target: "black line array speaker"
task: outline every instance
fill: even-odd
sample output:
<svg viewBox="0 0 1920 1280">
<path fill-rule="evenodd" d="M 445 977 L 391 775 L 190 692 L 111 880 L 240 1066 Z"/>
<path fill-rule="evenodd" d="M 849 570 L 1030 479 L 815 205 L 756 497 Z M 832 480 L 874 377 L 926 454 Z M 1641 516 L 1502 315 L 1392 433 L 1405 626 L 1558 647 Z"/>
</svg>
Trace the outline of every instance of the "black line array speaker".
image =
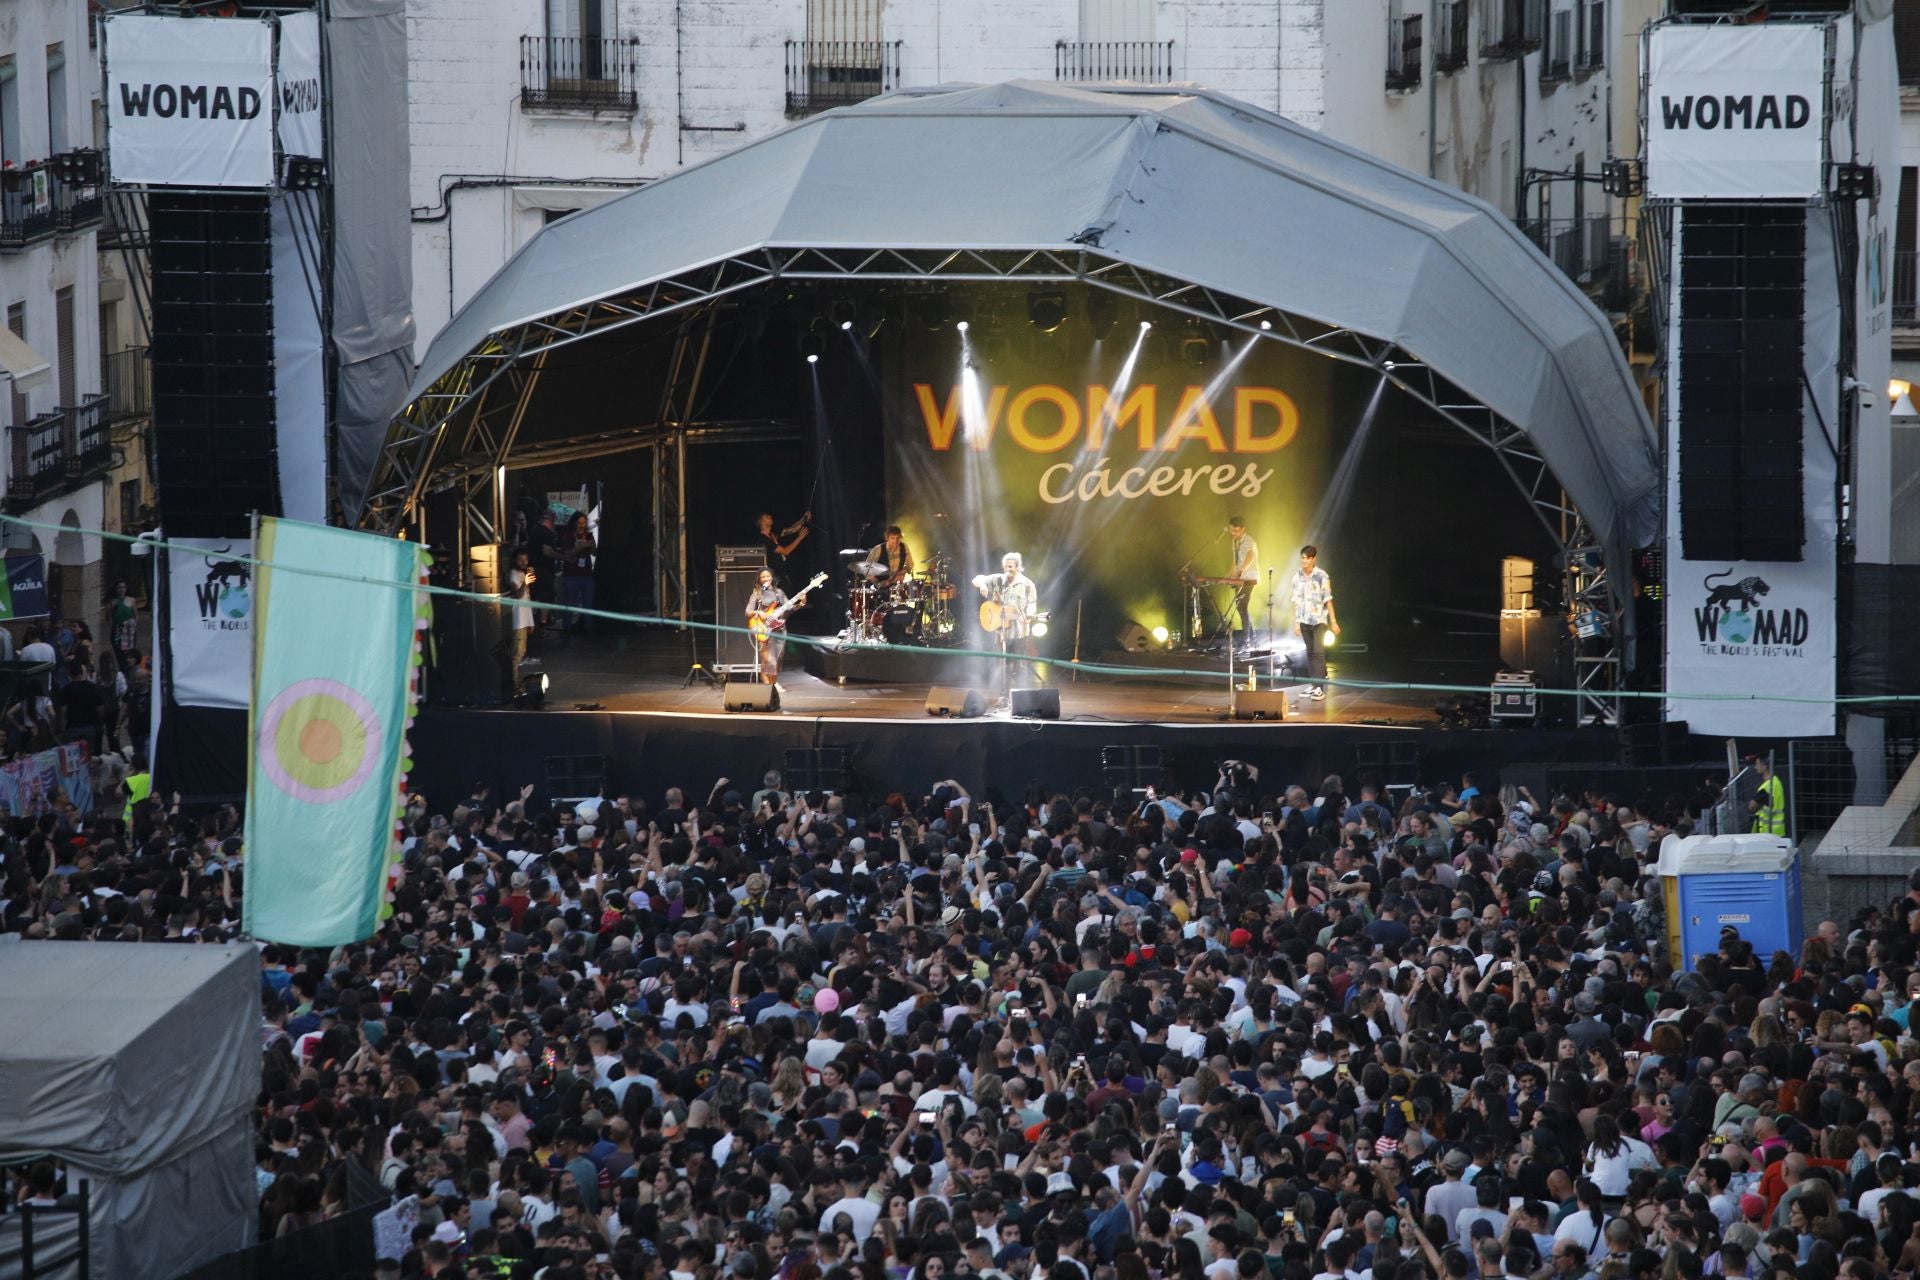
<svg viewBox="0 0 1920 1280">
<path fill-rule="evenodd" d="M 1677 428 L 1682 547 L 1688 560 L 1796 561 L 1802 558 L 1804 481 L 1802 375 L 1805 329 L 1805 206 L 1690 206 L 1682 214 L 1678 276 Z"/>
<path fill-rule="evenodd" d="M 159 507 L 163 524 L 171 536 L 238 537 L 248 534 L 251 513 L 279 514 L 275 440 L 272 266 L 269 197 L 266 193 L 191 193 L 154 190 L 149 196 L 152 291 L 152 378 L 153 442 Z"/>
</svg>

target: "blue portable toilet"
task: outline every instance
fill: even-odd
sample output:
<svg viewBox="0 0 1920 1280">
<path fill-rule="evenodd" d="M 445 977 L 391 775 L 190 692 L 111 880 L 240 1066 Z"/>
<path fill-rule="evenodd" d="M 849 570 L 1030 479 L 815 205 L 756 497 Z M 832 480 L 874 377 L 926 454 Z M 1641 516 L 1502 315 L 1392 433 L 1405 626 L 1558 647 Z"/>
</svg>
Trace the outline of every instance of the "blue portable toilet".
<svg viewBox="0 0 1920 1280">
<path fill-rule="evenodd" d="M 1669 837 L 1662 846 L 1658 866 L 1666 907 L 1669 954 L 1676 971 L 1692 969 L 1700 955 L 1717 952 L 1724 927 L 1732 926 L 1752 946 L 1763 968 L 1777 949 L 1797 957 L 1803 937 L 1801 873 L 1793 844 L 1782 836 L 1752 835 Z"/>
</svg>

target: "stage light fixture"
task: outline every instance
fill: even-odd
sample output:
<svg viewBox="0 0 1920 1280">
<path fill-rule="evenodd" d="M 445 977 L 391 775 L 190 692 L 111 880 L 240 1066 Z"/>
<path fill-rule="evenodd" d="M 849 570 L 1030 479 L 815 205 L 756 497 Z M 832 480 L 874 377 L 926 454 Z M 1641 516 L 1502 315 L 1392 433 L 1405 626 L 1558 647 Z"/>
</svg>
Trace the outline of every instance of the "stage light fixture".
<svg viewBox="0 0 1920 1280">
<path fill-rule="evenodd" d="M 1383 364 L 1383 368 L 1388 371 L 1392 371 L 1397 367 L 1395 361 L 1391 360 L 1386 360 Z"/>
<path fill-rule="evenodd" d="M 1043 621 L 1038 621 L 1033 624 L 1032 629 L 1032 635 L 1037 638 L 1046 636 L 1049 631 L 1049 624 Z"/>
<path fill-rule="evenodd" d="M 948 307 L 945 296 L 936 294 L 928 298 L 920 313 L 923 325 L 929 332 L 938 332 L 945 328 L 949 320 Z"/>
<path fill-rule="evenodd" d="M 853 322 L 850 320 L 844 320 L 840 322 L 839 327 L 843 332 L 850 332 L 853 328 Z"/>
<path fill-rule="evenodd" d="M 1264 319 L 1260 323 L 1260 328 L 1264 331 L 1269 331 L 1273 328 L 1272 321 Z"/>
<path fill-rule="evenodd" d="M 813 365 L 817 364 L 820 358 L 819 354 L 815 353 L 810 353 L 806 355 L 806 361 L 809 365 Z"/>
<path fill-rule="evenodd" d="M 1211 354 L 1211 343 L 1204 326 L 1197 320 L 1189 320 L 1186 325 L 1185 334 L 1181 343 L 1181 354 L 1184 361 L 1193 366 L 1198 367 L 1206 364 Z"/>
<path fill-rule="evenodd" d="M 851 298 L 839 298 L 832 301 L 829 306 L 829 318 L 834 325 L 844 330 L 850 329 L 857 318 L 857 306 Z"/>
<path fill-rule="evenodd" d="M 962 320 L 957 323 L 956 327 L 959 332 L 964 333 L 968 332 L 970 327 L 969 322 L 965 320 Z"/>
<path fill-rule="evenodd" d="M 1064 323 L 1067 313 L 1067 303 L 1064 293 L 1056 289 L 1030 291 L 1027 297 L 1028 321 L 1037 329 L 1045 333 L 1055 332 Z"/>
<path fill-rule="evenodd" d="M 283 188 L 290 190 L 316 189 L 324 185 L 327 176 L 324 160 L 308 157 L 290 156 L 285 158 L 284 167 Z"/>
<path fill-rule="evenodd" d="M 1168 642 L 1170 635 L 1169 629 L 1163 625 L 1158 625 L 1153 628 L 1151 633 L 1154 640 L 1157 644 L 1165 644 Z"/>
<path fill-rule="evenodd" d="M 803 332 L 799 338 L 799 352 L 811 362 L 826 352 L 826 336 L 818 327 L 817 320 L 814 326 Z"/>
<path fill-rule="evenodd" d="M 1139 324 L 1140 331 L 1145 331 L 1149 330 L 1153 327 L 1151 320 L 1142 320 Z"/>
<path fill-rule="evenodd" d="M 1091 335 L 1097 341 L 1102 341 L 1110 335 L 1117 320 L 1117 305 L 1111 296 L 1103 292 L 1094 292 L 1089 295 L 1087 302 L 1087 316 Z"/>
</svg>

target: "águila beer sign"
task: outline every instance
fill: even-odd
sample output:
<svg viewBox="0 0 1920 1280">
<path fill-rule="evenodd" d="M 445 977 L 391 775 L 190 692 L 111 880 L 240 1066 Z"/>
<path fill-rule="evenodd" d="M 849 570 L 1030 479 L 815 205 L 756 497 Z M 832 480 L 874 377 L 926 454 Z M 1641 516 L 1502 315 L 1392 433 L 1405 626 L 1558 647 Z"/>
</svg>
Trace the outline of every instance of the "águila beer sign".
<svg viewBox="0 0 1920 1280">
<path fill-rule="evenodd" d="M 922 382 L 911 387 L 928 447 L 936 453 L 1008 451 L 1042 460 L 1058 456 L 1037 475 L 1037 496 L 1047 504 L 1188 496 L 1204 493 L 1251 498 L 1259 496 L 1276 474 L 1272 456 L 1289 447 L 1300 431 L 1300 412 L 1290 395 L 1269 386 L 1239 386 L 1217 390 L 1218 404 L 1201 385 L 1174 390 L 1150 383 L 1118 390 L 1098 383 L 1077 388 L 1045 383 L 1024 386 L 953 384 L 942 387 Z M 1206 454 L 1205 463 L 1175 465 L 1198 450 Z"/>
</svg>

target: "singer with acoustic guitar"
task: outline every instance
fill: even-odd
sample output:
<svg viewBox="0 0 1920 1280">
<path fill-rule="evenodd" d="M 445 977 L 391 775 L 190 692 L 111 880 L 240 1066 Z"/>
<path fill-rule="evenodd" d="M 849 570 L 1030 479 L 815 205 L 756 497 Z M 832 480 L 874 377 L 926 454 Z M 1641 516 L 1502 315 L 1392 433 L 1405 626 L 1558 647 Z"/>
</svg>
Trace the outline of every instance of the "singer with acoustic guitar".
<svg viewBox="0 0 1920 1280">
<path fill-rule="evenodd" d="M 972 584 L 985 598 L 979 613 L 981 627 L 998 638 L 1003 654 L 1018 653 L 1026 657 L 1034 688 L 1043 686 L 1036 660 L 1038 655 L 1033 633 L 1034 624 L 1042 619 L 1038 606 L 1038 585 L 1024 574 L 1022 556 L 1017 552 L 1008 552 L 1003 558 L 1001 573 L 973 577 Z M 1012 687 L 1012 664 L 1008 664 L 1008 690 Z"/>
<path fill-rule="evenodd" d="M 761 569 L 755 588 L 748 598 L 745 611 L 747 626 L 756 648 L 761 681 L 777 687 L 784 651 L 787 614 L 802 603 L 809 592 L 827 579 L 824 573 L 816 575 L 799 594 L 791 598 L 776 584 L 772 569 Z"/>
</svg>

